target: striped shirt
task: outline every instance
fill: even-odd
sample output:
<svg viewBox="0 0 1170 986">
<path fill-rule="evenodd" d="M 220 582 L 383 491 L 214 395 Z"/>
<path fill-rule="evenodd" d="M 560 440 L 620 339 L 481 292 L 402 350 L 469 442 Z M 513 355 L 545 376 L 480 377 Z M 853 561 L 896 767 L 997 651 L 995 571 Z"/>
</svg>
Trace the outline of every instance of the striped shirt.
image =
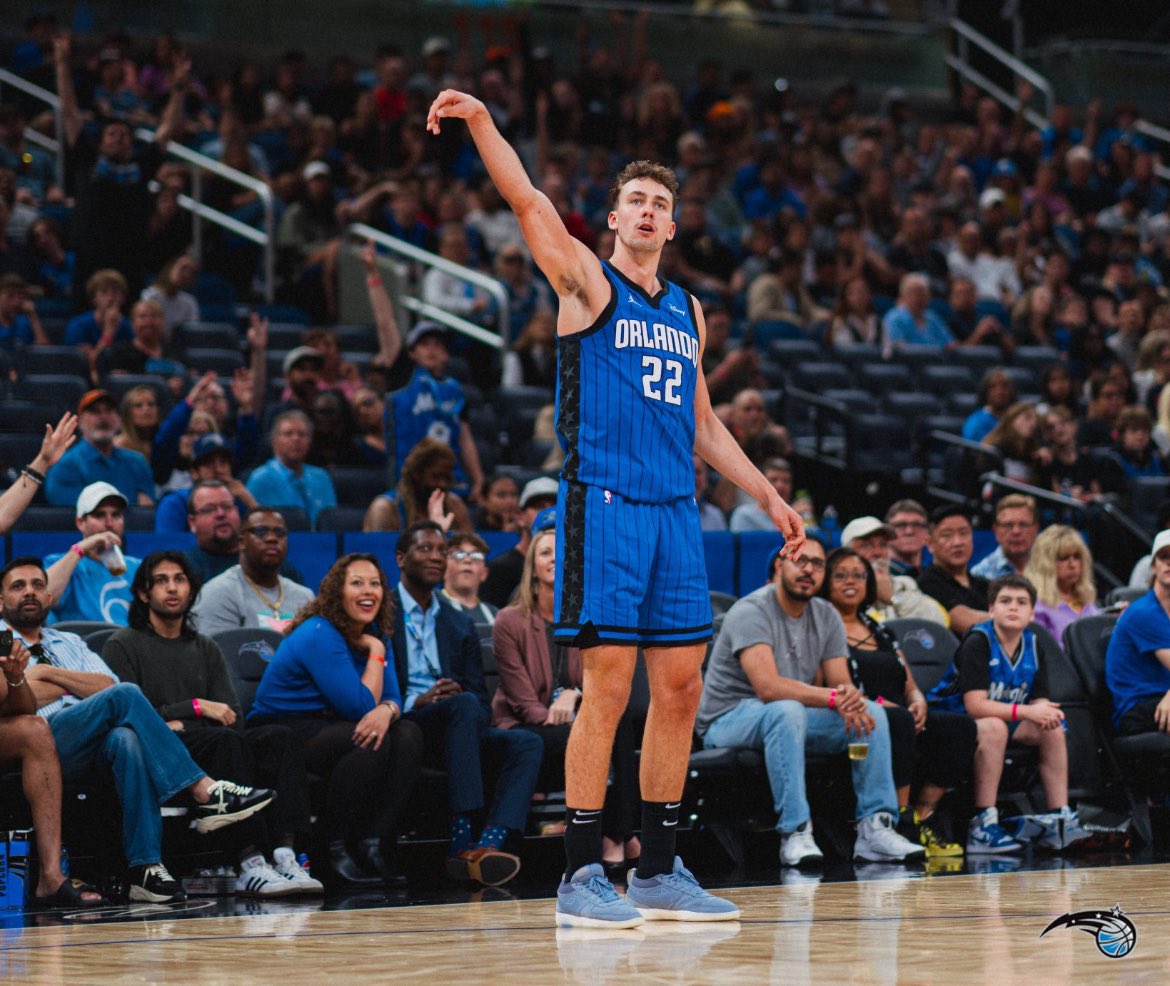
<svg viewBox="0 0 1170 986">
<path fill-rule="evenodd" d="M 65 670 L 108 675 L 117 683 L 118 678 L 95 652 L 88 648 L 82 637 L 72 633 L 58 631 L 51 627 L 42 627 L 40 639 L 41 656 L 30 659 L 30 666 L 34 663 L 46 663 Z M 38 715 L 48 719 L 58 712 L 84 700 L 69 693 L 37 709 Z M 13 627 L 13 636 L 31 650 L 31 644 Z M 7 629 L 9 625 L 0 619 L 0 629 Z"/>
</svg>

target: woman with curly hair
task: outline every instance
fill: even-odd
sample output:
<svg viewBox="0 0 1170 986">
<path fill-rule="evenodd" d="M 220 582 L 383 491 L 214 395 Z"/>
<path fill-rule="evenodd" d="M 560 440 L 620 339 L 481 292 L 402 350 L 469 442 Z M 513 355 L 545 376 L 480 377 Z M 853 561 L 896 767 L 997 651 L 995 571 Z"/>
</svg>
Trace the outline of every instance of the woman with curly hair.
<svg viewBox="0 0 1170 986">
<path fill-rule="evenodd" d="M 448 533 L 453 530 L 472 531 L 469 513 L 462 499 L 450 491 L 455 484 L 455 454 L 448 444 L 427 437 L 416 444 L 406 458 L 397 489 L 380 494 L 370 503 L 363 525 L 363 531 L 403 531 L 416 521 L 433 519 Z"/>
<path fill-rule="evenodd" d="M 1034 620 L 1051 632 L 1058 642 L 1062 640 L 1064 631 L 1069 624 L 1085 617 L 1100 614 L 1101 610 L 1096 603 L 1097 594 L 1093 580 L 1093 557 L 1082 536 L 1071 526 L 1053 524 L 1044 529 L 1035 540 L 1025 573 L 1037 591 Z"/>
<path fill-rule="evenodd" d="M 284 724 L 301 736 L 308 770 L 328 777 L 325 826 L 333 881 L 354 886 L 405 883 L 405 877 L 395 859 L 396 823 L 415 783 L 422 752 L 422 735 L 415 723 L 402 720 L 402 700 L 396 674 L 386 673 L 387 633 L 393 633 L 393 609 L 387 581 L 375 555 L 355 553 L 338 558 L 323 579 L 316 599 L 304 606 L 292 620 L 258 687 L 247 725 Z"/>
</svg>

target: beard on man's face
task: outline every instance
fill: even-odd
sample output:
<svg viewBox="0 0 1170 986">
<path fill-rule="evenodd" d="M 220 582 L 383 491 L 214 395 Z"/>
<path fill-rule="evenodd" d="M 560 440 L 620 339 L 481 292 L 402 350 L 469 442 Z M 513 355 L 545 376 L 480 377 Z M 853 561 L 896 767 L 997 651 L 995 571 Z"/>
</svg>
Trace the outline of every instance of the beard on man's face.
<svg viewBox="0 0 1170 986">
<path fill-rule="evenodd" d="M 2 615 L 7 623 L 18 630 L 39 628 L 43 623 L 48 609 L 37 600 L 22 600 L 14 609 L 6 605 L 2 609 Z"/>
</svg>

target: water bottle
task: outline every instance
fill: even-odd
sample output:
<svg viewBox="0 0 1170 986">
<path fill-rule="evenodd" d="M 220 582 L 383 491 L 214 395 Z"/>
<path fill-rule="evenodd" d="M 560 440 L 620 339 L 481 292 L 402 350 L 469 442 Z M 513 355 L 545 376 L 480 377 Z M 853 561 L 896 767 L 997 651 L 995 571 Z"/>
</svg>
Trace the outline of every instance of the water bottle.
<svg viewBox="0 0 1170 986">
<path fill-rule="evenodd" d="M 823 512 L 820 526 L 820 530 L 829 548 L 839 547 L 841 529 L 837 509 L 830 503 Z"/>
</svg>

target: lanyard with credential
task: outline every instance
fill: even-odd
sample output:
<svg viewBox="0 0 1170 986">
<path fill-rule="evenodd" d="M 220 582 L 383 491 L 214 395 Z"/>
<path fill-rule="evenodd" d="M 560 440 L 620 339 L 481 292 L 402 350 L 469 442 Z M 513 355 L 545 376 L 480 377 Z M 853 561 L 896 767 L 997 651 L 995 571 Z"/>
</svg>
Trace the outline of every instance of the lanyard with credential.
<svg viewBox="0 0 1170 986">
<path fill-rule="evenodd" d="M 415 622 L 416 616 L 425 621 L 425 614 L 420 608 L 411 612 L 406 622 L 406 627 L 425 663 L 428 672 L 436 681 L 442 677 L 441 670 L 435 667 L 427 651 L 424 641 L 422 630 Z"/>
</svg>

